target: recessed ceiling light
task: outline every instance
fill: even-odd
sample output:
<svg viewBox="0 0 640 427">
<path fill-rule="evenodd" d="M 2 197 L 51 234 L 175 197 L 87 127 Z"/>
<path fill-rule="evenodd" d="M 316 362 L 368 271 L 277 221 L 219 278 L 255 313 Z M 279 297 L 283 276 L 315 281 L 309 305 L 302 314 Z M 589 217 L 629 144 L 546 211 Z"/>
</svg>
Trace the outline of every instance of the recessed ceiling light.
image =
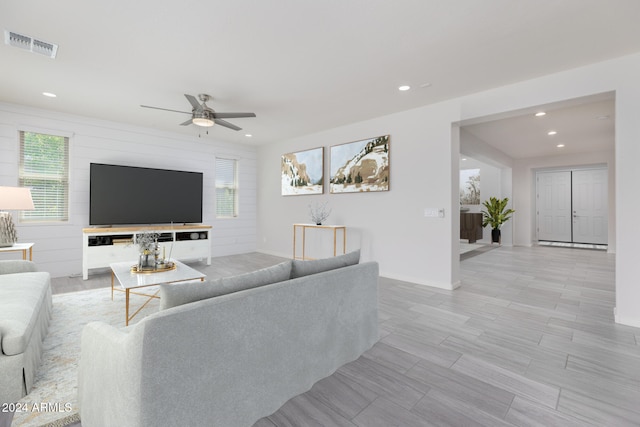
<svg viewBox="0 0 640 427">
<path fill-rule="evenodd" d="M 556 147 L 559 148 L 564 148 L 565 146 L 565 144 L 557 144 Z"/>
<path fill-rule="evenodd" d="M 551 131 L 549 131 L 548 134 L 550 136 L 556 135 L 557 133 L 557 131 L 553 130 Z"/>
<path fill-rule="evenodd" d="M 49 92 L 44 92 L 41 94 L 47 97 L 53 98 L 57 97 L 57 95 L 53 93 Z"/>
<path fill-rule="evenodd" d="M 245 137 L 249 137 L 248 138 L 252 137 L 252 134 L 245 134 Z"/>
<path fill-rule="evenodd" d="M 407 85 L 403 85 L 398 87 L 398 90 L 403 91 L 408 91 L 410 88 L 411 87 Z"/>
<path fill-rule="evenodd" d="M 420 88 L 424 88 L 429 87 L 433 84 L 430 83 L 423 83 L 419 85 Z"/>
<path fill-rule="evenodd" d="M 463 161 L 464 161 L 468 160 L 465 158 L 460 159 Z"/>
<path fill-rule="evenodd" d="M 541 117 L 546 115 L 546 112 L 542 111 L 540 111 L 536 113 L 535 114 L 536 117 Z"/>
</svg>

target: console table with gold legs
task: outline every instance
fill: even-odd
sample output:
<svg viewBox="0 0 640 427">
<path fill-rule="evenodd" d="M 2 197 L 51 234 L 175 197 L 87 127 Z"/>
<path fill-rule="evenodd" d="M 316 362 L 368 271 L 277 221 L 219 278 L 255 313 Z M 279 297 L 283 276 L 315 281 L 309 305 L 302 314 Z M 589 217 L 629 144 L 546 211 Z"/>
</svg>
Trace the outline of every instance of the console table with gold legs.
<svg viewBox="0 0 640 427">
<path fill-rule="evenodd" d="M 340 225 L 326 225 L 304 224 L 293 224 L 293 259 L 300 259 L 304 260 L 308 259 L 305 252 L 306 240 L 306 232 L 307 228 L 328 230 L 332 231 L 333 237 L 333 256 L 338 255 L 338 232 L 341 231 L 342 237 L 342 254 L 346 254 L 346 226 Z M 301 256 L 298 256 L 297 251 L 297 233 L 298 229 L 301 229 L 302 241 L 302 252 Z"/>
<path fill-rule="evenodd" d="M 27 251 L 28 253 L 28 260 L 33 261 L 33 249 L 34 243 L 15 243 L 13 246 L 0 248 L 0 252 L 22 252 L 22 259 L 27 261 Z"/>
</svg>

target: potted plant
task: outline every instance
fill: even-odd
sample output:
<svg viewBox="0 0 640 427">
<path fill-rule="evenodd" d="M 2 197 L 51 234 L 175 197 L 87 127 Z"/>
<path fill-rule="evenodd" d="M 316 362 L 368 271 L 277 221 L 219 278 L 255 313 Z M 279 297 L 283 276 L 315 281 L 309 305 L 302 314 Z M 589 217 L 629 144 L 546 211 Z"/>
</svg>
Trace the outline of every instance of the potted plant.
<svg viewBox="0 0 640 427">
<path fill-rule="evenodd" d="M 490 224 L 492 231 L 492 242 L 501 243 L 501 233 L 500 229 L 501 225 L 511 218 L 511 215 L 516 211 L 510 208 L 506 209 L 509 198 L 499 199 L 495 197 L 490 197 L 490 199 L 483 202 L 483 206 L 487 209 L 481 211 L 483 218 L 482 226 L 485 227 Z"/>
</svg>

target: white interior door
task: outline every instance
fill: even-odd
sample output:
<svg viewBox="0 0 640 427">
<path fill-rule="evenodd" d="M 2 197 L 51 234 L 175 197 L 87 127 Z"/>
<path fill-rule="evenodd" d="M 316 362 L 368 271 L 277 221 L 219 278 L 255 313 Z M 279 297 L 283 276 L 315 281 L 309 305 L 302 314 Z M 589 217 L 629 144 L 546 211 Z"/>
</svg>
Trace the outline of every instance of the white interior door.
<svg viewBox="0 0 640 427">
<path fill-rule="evenodd" d="M 607 182 L 607 168 L 603 169 L 591 169 L 568 171 L 538 172 L 536 177 L 537 191 L 537 218 L 538 240 L 595 244 L 608 244 L 608 205 Z"/>
<path fill-rule="evenodd" d="M 573 171 L 573 242 L 582 243 L 603 244 L 607 244 L 608 240 L 608 207 L 607 184 L 607 169 L 594 169 L 592 170 L 579 170 Z"/>
<path fill-rule="evenodd" d="M 537 172 L 537 209 L 538 231 L 538 240 L 542 240 L 568 242 L 572 242 L 571 181 L 571 171 L 557 171 L 553 172 Z"/>
</svg>

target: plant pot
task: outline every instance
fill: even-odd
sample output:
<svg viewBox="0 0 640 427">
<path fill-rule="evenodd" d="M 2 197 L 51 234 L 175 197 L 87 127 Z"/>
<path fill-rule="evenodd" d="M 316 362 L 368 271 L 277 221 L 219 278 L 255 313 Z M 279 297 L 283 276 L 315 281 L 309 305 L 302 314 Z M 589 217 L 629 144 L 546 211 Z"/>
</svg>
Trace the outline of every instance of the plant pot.
<svg viewBox="0 0 640 427">
<path fill-rule="evenodd" d="M 501 242 L 501 230 L 499 229 L 492 229 L 491 231 L 492 243 L 496 243 L 500 244 Z"/>
</svg>

